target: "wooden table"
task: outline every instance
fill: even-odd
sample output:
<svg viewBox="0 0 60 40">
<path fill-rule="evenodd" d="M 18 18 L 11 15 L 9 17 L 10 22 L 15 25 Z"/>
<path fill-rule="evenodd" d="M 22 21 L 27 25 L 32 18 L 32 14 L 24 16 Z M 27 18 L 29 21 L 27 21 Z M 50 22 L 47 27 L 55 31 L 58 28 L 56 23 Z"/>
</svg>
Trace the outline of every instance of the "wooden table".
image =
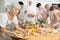
<svg viewBox="0 0 60 40">
<path fill-rule="evenodd" d="M 43 34 L 38 33 L 38 35 L 28 35 L 31 36 L 27 39 L 25 39 L 21 38 L 24 40 L 60 40 L 60 33 L 47 33 L 46 35 L 42 33 Z M 20 38 L 20 40 L 21 40 L 21 39 Z"/>
<path fill-rule="evenodd" d="M 28 39 L 25 40 L 60 40 L 60 33 L 56 34 L 50 33 L 52 34 L 47 34 L 46 36 L 41 34 L 38 35 L 40 36 L 32 36 Z"/>
</svg>

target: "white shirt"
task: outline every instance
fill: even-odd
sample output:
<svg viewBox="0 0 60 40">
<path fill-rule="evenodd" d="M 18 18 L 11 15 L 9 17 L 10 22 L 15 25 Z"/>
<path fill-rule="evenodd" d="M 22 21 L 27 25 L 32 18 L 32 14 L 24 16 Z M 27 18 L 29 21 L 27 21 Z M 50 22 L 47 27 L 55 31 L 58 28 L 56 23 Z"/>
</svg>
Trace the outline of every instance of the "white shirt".
<svg viewBox="0 0 60 40">
<path fill-rule="evenodd" d="M 0 26 L 4 28 L 6 28 L 7 23 L 8 24 L 11 24 L 12 21 L 14 24 L 18 24 L 17 17 L 15 15 L 14 18 L 12 20 L 8 20 L 8 15 L 3 13 L 1 13 L 0 16 Z"/>
<path fill-rule="evenodd" d="M 42 18 L 43 14 L 43 10 L 38 10 L 37 8 L 37 13 L 39 14 L 38 17 L 41 18 Z"/>
<path fill-rule="evenodd" d="M 34 5 L 31 5 L 27 6 L 25 10 L 28 12 L 26 13 L 25 13 L 24 17 L 25 15 L 24 20 L 28 21 L 32 21 L 30 22 L 34 23 L 36 22 L 36 16 L 32 17 L 29 17 L 28 14 L 33 13 L 35 16 L 36 14 L 36 7 Z"/>
<path fill-rule="evenodd" d="M 25 10 L 23 6 L 20 10 L 19 18 L 20 18 L 24 20 L 24 12 Z"/>
</svg>

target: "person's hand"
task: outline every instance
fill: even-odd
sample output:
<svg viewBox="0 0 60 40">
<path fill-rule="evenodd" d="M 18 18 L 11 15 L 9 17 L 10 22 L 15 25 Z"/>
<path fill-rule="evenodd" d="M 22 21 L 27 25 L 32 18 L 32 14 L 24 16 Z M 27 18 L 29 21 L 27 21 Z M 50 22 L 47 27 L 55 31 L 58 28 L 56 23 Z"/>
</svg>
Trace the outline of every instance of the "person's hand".
<svg viewBox="0 0 60 40">
<path fill-rule="evenodd" d="M 19 32 L 27 35 L 27 30 L 20 28 L 20 30 L 18 30 Z"/>
<path fill-rule="evenodd" d="M 37 32 L 41 34 L 41 29 L 38 29 Z"/>
<path fill-rule="evenodd" d="M 48 28 L 52 28 L 52 26 L 50 25 L 45 26 Z"/>
<path fill-rule="evenodd" d="M 27 15 L 30 17 L 32 17 L 36 16 L 32 13 Z"/>
</svg>

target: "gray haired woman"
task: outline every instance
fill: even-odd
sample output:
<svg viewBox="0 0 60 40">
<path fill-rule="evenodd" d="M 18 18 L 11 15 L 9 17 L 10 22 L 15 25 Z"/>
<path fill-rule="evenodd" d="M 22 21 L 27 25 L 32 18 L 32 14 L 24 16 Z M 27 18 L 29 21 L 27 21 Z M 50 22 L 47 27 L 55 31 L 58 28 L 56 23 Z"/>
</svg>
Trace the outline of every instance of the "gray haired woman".
<svg viewBox="0 0 60 40">
<path fill-rule="evenodd" d="M 14 33 L 9 28 L 13 28 L 11 26 L 8 27 L 7 25 L 13 24 L 15 29 L 16 28 L 18 30 L 22 32 L 24 32 L 25 30 L 19 27 L 19 25 L 18 25 L 18 21 L 16 16 L 19 11 L 20 8 L 20 5 L 18 3 L 11 3 L 12 4 L 6 7 L 5 11 L 3 13 L 0 13 L 0 40 L 5 40 L 6 39 L 6 40 L 12 40 L 12 39 L 7 39 L 7 37 L 6 37 L 7 35 L 6 35 L 6 32 L 7 34 L 13 34 L 14 35 Z M 7 26 L 7 27 L 6 26 Z M 6 29 L 7 28 L 7 29 Z M 8 30 L 9 29 L 9 30 Z M 11 36 L 12 36 L 12 35 Z"/>
</svg>

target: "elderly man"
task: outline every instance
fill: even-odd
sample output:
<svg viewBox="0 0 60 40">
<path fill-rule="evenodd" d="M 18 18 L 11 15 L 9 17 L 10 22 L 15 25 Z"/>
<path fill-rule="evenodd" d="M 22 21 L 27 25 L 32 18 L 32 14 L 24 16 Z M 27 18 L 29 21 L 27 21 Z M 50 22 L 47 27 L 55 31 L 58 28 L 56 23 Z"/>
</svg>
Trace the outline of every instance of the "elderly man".
<svg viewBox="0 0 60 40">
<path fill-rule="evenodd" d="M 47 16 L 46 19 L 47 17 L 46 22 L 48 25 L 50 22 L 50 21 L 49 17 L 48 17 L 50 13 L 50 9 L 51 5 L 49 4 L 45 4 L 45 7 Z"/>
</svg>

